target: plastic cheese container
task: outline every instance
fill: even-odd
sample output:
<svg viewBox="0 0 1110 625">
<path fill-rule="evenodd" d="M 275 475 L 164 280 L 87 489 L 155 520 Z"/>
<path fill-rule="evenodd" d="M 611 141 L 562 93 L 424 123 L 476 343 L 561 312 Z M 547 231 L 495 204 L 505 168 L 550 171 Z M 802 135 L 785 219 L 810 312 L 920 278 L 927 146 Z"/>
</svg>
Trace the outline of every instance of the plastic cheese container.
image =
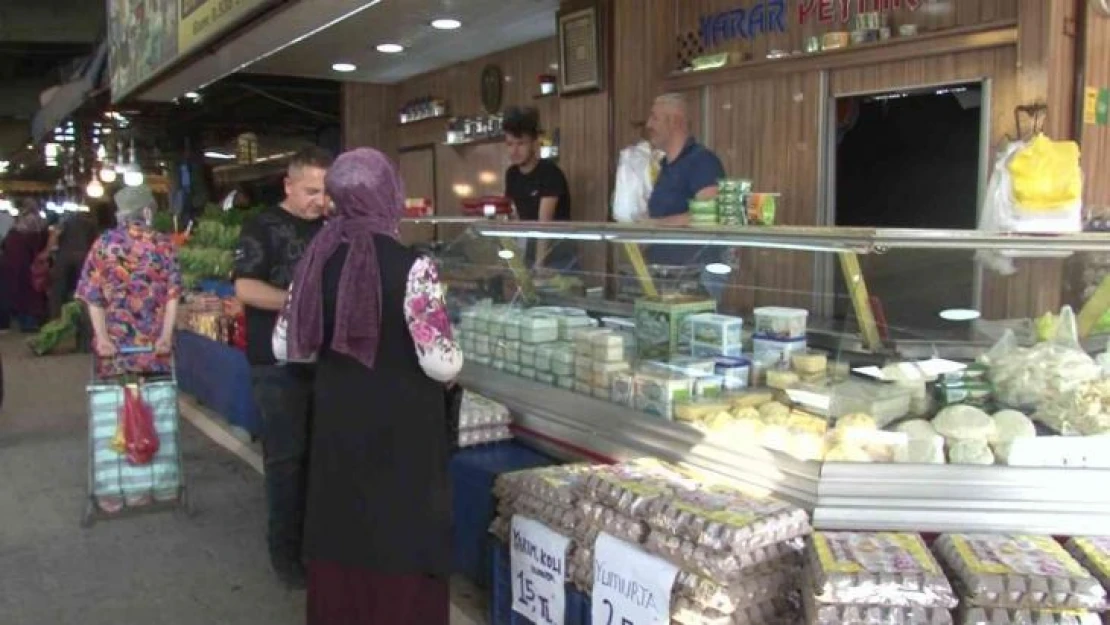
<svg viewBox="0 0 1110 625">
<path fill-rule="evenodd" d="M 789 365 L 794 354 L 807 352 L 807 343 L 805 338 L 798 339 L 784 340 L 756 337 L 752 339 L 753 347 L 753 360 L 758 363 L 767 367 L 772 367 L 778 364 Z"/>
<path fill-rule="evenodd" d="M 715 361 L 715 373 L 721 377 L 723 381 L 723 389 L 726 391 L 736 391 L 748 389 L 751 377 L 751 361 L 745 358 L 720 358 Z"/>
<path fill-rule="evenodd" d="M 520 339 L 525 343 L 541 343 L 557 341 L 559 336 L 558 325 L 557 319 L 553 317 L 540 315 L 526 315 L 521 319 L 520 330 Z"/>
<path fill-rule="evenodd" d="M 754 309 L 754 322 L 753 337 L 788 340 L 804 339 L 806 335 L 808 311 L 803 309 L 775 307 L 763 307 Z"/>
<path fill-rule="evenodd" d="M 584 315 L 563 315 L 558 317 L 559 335 L 559 339 L 565 341 L 572 339 L 574 331 L 583 328 L 593 328 L 597 326 L 596 320 Z"/>
<path fill-rule="evenodd" d="M 528 367 L 535 368 L 536 350 L 536 346 L 531 344 L 521 344 L 519 351 L 519 364 L 524 367 Z"/>
<path fill-rule="evenodd" d="M 692 342 L 705 345 L 715 345 L 723 348 L 741 344 L 743 339 L 743 318 L 713 313 L 702 313 L 689 316 L 686 320 L 690 326 L 690 334 Z"/>
</svg>

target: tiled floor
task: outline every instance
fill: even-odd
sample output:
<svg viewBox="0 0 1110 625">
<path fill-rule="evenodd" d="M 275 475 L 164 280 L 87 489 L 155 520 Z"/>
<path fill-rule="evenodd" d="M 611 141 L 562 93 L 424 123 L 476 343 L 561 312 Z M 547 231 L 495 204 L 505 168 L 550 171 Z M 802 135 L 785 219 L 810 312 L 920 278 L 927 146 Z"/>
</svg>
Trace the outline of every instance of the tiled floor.
<svg viewBox="0 0 1110 625">
<path fill-rule="evenodd" d="M 7 625 L 43 625 L 79 623 L 83 625 L 155 623 L 166 625 L 298 625 L 304 622 L 304 594 L 288 592 L 275 582 L 267 569 L 262 534 L 264 519 L 261 477 L 243 457 L 226 451 L 191 425 L 182 424 L 181 439 L 189 487 L 200 513 L 192 519 L 173 513 L 158 513 L 102 522 L 85 531 L 78 524 L 86 494 L 87 440 L 85 392 L 89 361 L 79 356 L 32 358 L 17 335 L 0 336 L 5 371 L 6 399 L 0 414 L 0 623 Z M 485 621 L 481 594 L 461 583 L 454 584 L 453 625 L 476 625 Z M 191 411 L 193 417 L 204 419 L 202 412 Z"/>
</svg>

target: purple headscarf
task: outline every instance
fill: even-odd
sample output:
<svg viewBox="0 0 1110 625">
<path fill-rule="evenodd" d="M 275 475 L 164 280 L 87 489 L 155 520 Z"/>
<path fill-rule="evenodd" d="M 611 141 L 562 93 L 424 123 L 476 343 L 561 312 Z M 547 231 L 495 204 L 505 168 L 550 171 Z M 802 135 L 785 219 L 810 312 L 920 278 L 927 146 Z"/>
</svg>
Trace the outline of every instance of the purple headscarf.
<svg viewBox="0 0 1110 625">
<path fill-rule="evenodd" d="M 396 238 L 404 209 L 404 195 L 402 182 L 395 167 L 386 156 L 374 149 L 359 148 L 340 155 L 326 174 L 325 188 L 336 207 L 336 214 L 329 220 L 310 244 L 296 270 L 288 316 L 288 347 L 290 360 L 306 359 L 319 352 L 323 341 L 322 283 L 325 265 L 343 243 L 349 246 L 338 287 L 335 327 L 330 349 L 354 358 L 369 368 L 373 368 L 379 343 L 381 319 L 381 279 L 373 234 L 380 234 Z"/>
</svg>

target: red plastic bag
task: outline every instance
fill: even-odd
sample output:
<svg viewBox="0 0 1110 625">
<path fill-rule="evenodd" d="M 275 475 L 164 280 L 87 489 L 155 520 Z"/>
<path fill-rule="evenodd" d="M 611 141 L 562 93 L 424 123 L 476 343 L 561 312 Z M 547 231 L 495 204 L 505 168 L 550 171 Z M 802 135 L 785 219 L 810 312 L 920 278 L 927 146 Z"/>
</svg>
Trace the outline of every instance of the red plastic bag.
<svg viewBox="0 0 1110 625">
<path fill-rule="evenodd" d="M 124 403 L 122 409 L 123 434 L 128 462 L 133 465 L 142 465 L 149 464 L 159 449 L 160 443 L 154 424 L 153 411 L 142 399 L 140 390 L 138 385 L 130 384 L 124 387 Z"/>
</svg>

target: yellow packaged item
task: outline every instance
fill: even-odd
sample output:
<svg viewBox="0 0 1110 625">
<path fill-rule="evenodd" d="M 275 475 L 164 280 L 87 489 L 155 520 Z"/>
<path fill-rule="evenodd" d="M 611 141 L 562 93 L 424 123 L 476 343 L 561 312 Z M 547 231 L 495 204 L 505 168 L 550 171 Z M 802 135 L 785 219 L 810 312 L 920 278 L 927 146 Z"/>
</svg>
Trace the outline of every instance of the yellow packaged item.
<svg viewBox="0 0 1110 625">
<path fill-rule="evenodd" d="M 1054 212 L 1071 207 L 1082 198 L 1082 176 L 1079 146 L 1075 141 L 1054 141 L 1039 133 L 1027 145 L 1016 152 L 1008 164 L 1012 180 L 1012 189 L 1018 208 L 1031 212 Z"/>
</svg>

